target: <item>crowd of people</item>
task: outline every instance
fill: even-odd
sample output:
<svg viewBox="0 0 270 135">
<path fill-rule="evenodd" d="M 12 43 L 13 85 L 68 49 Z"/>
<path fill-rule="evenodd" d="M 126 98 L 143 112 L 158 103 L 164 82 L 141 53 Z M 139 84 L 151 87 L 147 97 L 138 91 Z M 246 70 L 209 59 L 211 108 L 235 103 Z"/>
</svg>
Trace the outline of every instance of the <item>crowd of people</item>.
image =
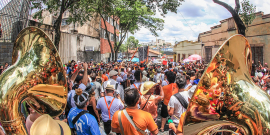
<svg viewBox="0 0 270 135">
<path fill-rule="evenodd" d="M 129 135 L 133 134 L 142 135 L 150 134 L 155 135 L 160 132 L 164 132 L 164 125 L 169 122 L 169 134 L 174 135 L 181 135 L 185 114 L 188 104 L 207 65 L 201 64 L 200 62 L 196 63 L 183 64 L 179 62 L 168 63 L 167 65 L 148 63 L 140 63 L 124 62 L 126 63 L 112 62 L 107 63 L 101 62 L 76 62 L 73 60 L 64 65 L 67 79 L 67 86 L 68 90 L 67 105 L 63 114 L 59 116 L 58 120 L 53 119 L 48 115 L 41 115 L 29 107 L 30 114 L 26 120 L 26 126 L 28 133 L 33 134 L 37 133 L 38 129 L 38 124 L 44 121 L 50 122 L 52 124 L 60 125 L 60 131 L 47 130 L 48 134 L 54 132 L 66 134 L 89 135 L 110 134 L 113 132 L 119 135 Z M 268 67 L 266 62 L 263 66 L 259 63 L 258 65 L 253 64 L 251 75 L 254 82 L 270 95 L 270 80 Z M 57 79 L 49 78 L 49 84 L 60 83 L 61 79 Z M 158 126 L 157 121 L 158 117 L 161 117 L 161 125 Z M 7 64 L 2 68 L 0 70 L 4 70 L 9 65 Z M 157 112 L 160 106 L 161 112 Z M 60 76 L 56 74 L 55 77 Z"/>
</svg>

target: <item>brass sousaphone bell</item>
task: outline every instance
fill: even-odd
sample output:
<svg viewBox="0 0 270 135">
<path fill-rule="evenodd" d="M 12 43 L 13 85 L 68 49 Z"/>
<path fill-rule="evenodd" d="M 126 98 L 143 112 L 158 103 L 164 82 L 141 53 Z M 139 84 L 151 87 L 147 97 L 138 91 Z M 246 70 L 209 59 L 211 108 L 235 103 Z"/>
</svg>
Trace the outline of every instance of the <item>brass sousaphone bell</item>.
<svg viewBox="0 0 270 135">
<path fill-rule="evenodd" d="M 8 135 L 9 134 L 27 134 L 25 123 L 25 120 L 27 116 L 27 106 L 30 107 L 41 114 L 48 114 L 53 117 L 59 116 L 65 108 L 67 100 L 66 75 L 59 55 L 54 45 L 47 35 L 40 29 L 33 27 L 29 27 L 22 30 L 19 34 L 14 44 L 12 61 L 12 65 L 5 71 L 4 71 L 0 77 L 0 117 L 1 123 Z"/>
<path fill-rule="evenodd" d="M 186 113 L 184 126 L 183 130 L 185 135 L 212 135 L 221 134 L 225 135 L 229 134 L 250 135 L 270 135 L 270 98 L 268 94 L 254 83 L 250 75 L 252 62 L 251 48 L 246 38 L 241 35 L 235 35 L 226 41 L 219 49 L 201 78 L 190 102 Z"/>
</svg>

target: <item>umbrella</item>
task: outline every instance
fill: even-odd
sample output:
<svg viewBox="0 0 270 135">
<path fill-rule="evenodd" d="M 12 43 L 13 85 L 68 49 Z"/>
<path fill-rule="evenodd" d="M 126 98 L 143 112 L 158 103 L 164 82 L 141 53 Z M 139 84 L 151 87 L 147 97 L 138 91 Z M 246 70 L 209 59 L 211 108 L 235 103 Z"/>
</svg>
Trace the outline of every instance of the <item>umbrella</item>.
<svg viewBox="0 0 270 135">
<path fill-rule="evenodd" d="M 194 54 L 188 57 L 188 59 L 192 61 L 201 60 L 201 56 L 196 54 Z"/>
<path fill-rule="evenodd" d="M 186 63 L 190 62 L 192 60 L 188 59 L 184 59 L 183 62 Z"/>
<path fill-rule="evenodd" d="M 134 58 L 130 61 L 133 62 L 139 62 L 139 58 Z"/>
</svg>

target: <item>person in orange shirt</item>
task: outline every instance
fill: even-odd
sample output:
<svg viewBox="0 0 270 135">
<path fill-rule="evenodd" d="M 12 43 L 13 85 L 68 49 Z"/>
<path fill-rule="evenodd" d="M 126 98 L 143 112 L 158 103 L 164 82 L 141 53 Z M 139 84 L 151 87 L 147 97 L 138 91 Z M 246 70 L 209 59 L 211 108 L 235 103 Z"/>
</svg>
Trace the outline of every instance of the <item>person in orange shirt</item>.
<svg viewBox="0 0 270 135">
<path fill-rule="evenodd" d="M 103 72 L 102 77 L 105 83 L 105 81 L 108 81 L 108 77 L 106 75 L 106 70 L 104 68 Z"/>
<path fill-rule="evenodd" d="M 161 85 L 161 81 L 159 84 L 157 84 L 151 81 L 147 81 L 141 86 L 140 90 L 142 94 L 140 98 L 141 102 L 140 107 L 140 109 L 149 112 L 152 116 L 155 121 L 157 117 L 158 116 L 157 109 L 158 104 L 162 99 L 163 101 L 164 95 L 163 90 Z M 153 94 L 157 87 L 160 87 L 160 95 L 153 95 Z"/>
<path fill-rule="evenodd" d="M 124 99 L 126 104 L 127 104 L 127 108 L 125 110 L 121 111 L 116 111 L 113 116 L 111 125 L 112 127 L 112 131 L 117 133 L 117 134 L 121 133 L 121 135 L 142 135 L 146 133 L 144 132 L 146 129 L 150 131 L 153 135 L 157 135 L 158 133 L 158 128 L 153 119 L 151 114 L 142 110 L 138 109 L 138 107 L 137 107 L 139 103 L 140 95 L 137 89 L 128 89 L 125 93 Z M 129 118 L 133 120 L 131 120 L 127 119 Z"/>
<path fill-rule="evenodd" d="M 167 106 L 172 95 L 176 94 L 178 91 L 178 89 L 176 83 L 174 83 L 175 81 L 176 76 L 173 72 L 169 71 L 166 72 L 168 72 L 167 75 L 167 79 L 169 83 L 169 85 L 163 86 L 164 98 L 164 100 L 162 104 L 161 111 L 161 116 L 162 118 L 160 131 L 162 132 L 164 131 L 164 127 L 166 122 L 166 118 L 169 116 L 168 113 Z"/>
</svg>

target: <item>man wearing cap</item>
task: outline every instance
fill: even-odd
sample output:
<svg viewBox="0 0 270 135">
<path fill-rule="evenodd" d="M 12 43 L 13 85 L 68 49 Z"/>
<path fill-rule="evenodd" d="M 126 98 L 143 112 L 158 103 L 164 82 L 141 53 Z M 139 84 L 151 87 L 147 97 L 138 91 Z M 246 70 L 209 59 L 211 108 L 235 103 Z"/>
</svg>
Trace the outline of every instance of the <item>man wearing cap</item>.
<svg viewBox="0 0 270 135">
<path fill-rule="evenodd" d="M 89 105 L 89 97 L 88 93 L 80 89 L 76 89 L 76 95 L 74 96 L 74 100 L 77 107 L 72 108 L 69 113 L 68 116 L 68 122 L 71 129 L 76 130 L 77 135 L 100 135 L 99 127 L 97 121 L 94 116 L 90 114 L 87 110 L 87 106 Z"/>
<path fill-rule="evenodd" d="M 177 128 L 181 114 L 186 111 L 187 107 L 186 109 L 179 100 L 181 98 L 185 100 L 188 105 L 188 91 L 184 91 L 185 89 L 186 81 L 185 76 L 180 75 L 176 77 L 176 82 L 178 89 L 178 93 L 172 96 L 171 97 L 168 104 L 168 113 L 173 121 Z M 180 95 L 180 96 L 177 95 L 181 94 Z"/>
<path fill-rule="evenodd" d="M 117 110 L 121 110 L 125 107 L 124 106 L 120 100 L 116 98 L 114 98 L 114 95 L 115 89 L 113 85 L 109 85 L 109 83 L 106 88 L 106 96 L 101 98 L 98 100 L 96 108 L 99 110 L 101 110 L 102 114 L 101 114 L 103 122 L 104 122 L 104 129 L 106 134 L 109 134 L 111 130 L 111 123 L 112 117 Z"/>
<path fill-rule="evenodd" d="M 118 72 L 114 70 L 111 70 L 109 73 L 110 78 L 109 80 L 104 82 L 103 85 L 103 89 L 106 89 L 107 85 L 113 85 L 116 91 L 115 92 L 116 95 L 119 94 L 122 101 L 124 100 L 124 91 L 123 86 L 119 84 L 116 80 L 118 77 Z"/>
<path fill-rule="evenodd" d="M 78 86 L 76 88 L 80 88 L 80 89 L 84 90 L 86 89 L 87 81 L 88 83 L 87 68 L 87 63 L 85 63 L 83 64 L 84 70 L 84 74 L 83 76 L 77 75 L 82 68 L 83 67 L 79 66 L 78 69 L 71 78 L 71 82 L 73 85 L 74 80 L 74 78 L 76 78 L 75 80 L 75 84 L 73 86 L 73 91 L 72 89 L 68 94 L 68 101 L 67 99 L 68 105 L 69 103 L 72 107 L 76 107 L 74 100 L 74 98 L 73 98 L 75 95 L 75 88 L 74 86 Z"/>
</svg>

